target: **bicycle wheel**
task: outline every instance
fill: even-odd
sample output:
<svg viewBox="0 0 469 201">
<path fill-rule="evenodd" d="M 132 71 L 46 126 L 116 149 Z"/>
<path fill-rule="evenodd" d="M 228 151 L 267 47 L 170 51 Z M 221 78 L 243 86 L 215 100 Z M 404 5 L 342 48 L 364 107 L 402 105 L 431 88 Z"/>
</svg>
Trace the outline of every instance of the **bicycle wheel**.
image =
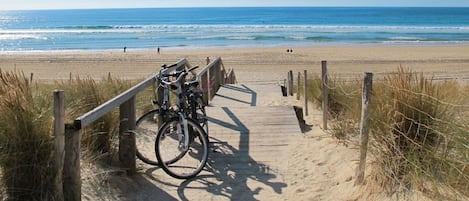
<svg viewBox="0 0 469 201">
<path fill-rule="evenodd" d="M 136 156 L 142 161 L 148 164 L 153 165 L 159 166 L 156 156 L 154 152 L 154 141 L 156 134 L 157 136 L 159 122 L 158 124 L 159 109 L 155 109 L 148 112 L 143 115 L 137 120 L 135 133 L 136 139 Z"/>
<path fill-rule="evenodd" d="M 161 167 L 166 173 L 175 178 L 182 179 L 186 179 L 193 178 L 202 171 L 207 161 L 209 149 L 208 141 L 204 130 L 198 123 L 191 119 L 187 119 L 188 128 L 190 137 L 189 142 L 189 147 L 184 148 L 184 135 L 182 131 L 183 126 L 181 121 L 177 118 L 173 118 L 171 121 L 165 122 L 159 131 L 156 141 L 155 148 L 156 155 Z M 165 160 L 166 162 L 160 162 Z"/>
<path fill-rule="evenodd" d="M 208 122 L 205 109 L 205 105 L 201 95 L 198 94 L 198 95 L 191 97 L 191 105 L 190 103 L 191 111 L 191 118 L 197 121 L 199 124 L 204 130 L 208 138 L 209 131 L 208 128 Z"/>
</svg>

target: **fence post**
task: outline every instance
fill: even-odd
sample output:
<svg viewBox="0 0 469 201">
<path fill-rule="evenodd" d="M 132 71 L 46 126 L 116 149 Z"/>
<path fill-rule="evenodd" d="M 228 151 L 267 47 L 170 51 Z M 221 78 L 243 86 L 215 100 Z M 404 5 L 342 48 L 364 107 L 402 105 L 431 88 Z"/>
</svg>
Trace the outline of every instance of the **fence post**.
<svg viewBox="0 0 469 201">
<path fill-rule="evenodd" d="M 71 201 L 81 201 L 81 184 L 80 161 L 80 129 L 76 129 L 73 124 L 65 124 L 65 149 L 63 176 L 63 184 L 64 200 Z"/>
<path fill-rule="evenodd" d="M 135 130 L 135 124 L 136 120 L 135 113 L 135 96 L 134 96 L 122 104 L 119 109 L 120 111 L 119 137 L 119 159 L 122 165 L 127 171 L 127 175 L 132 175 L 136 173 L 136 146 L 135 133 L 131 131 Z"/>
<path fill-rule="evenodd" d="M 308 116 L 308 100 L 307 85 L 307 70 L 304 70 L 304 99 L 305 107 L 304 105 L 305 109 L 305 116 Z"/>
<path fill-rule="evenodd" d="M 297 100 L 300 100 L 300 80 L 301 74 L 299 71 L 298 74 L 297 79 L 298 77 L 297 82 L 297 98 L 296 96 Z"/>
<path fill-rule="evenodd" d="M 55 140 L 54 165 L 56 176 L 55 181 L 56 199 L 60 200 L 64 200 L 63 187 L 63 173 L 64 159 L 65 135 L 64 137 L 65 131 L 65 102 L 64 91 L 60 90 L 54 90 L 53 94 L 54 100 L 54 136 Z"/>
<path fill-rule="evenodd" d="M 321 61 L 322 71 L 322 101 L 323 119 L 323 129 L 325 130 L 329 129 L 327 128 L 328 112 L 328 89 L 327 82 L 328 84 L 327 69 L 327 61 Z"/>
<path fill-rule="evenodd" d="M 291 69 L 288 73 L 288 94 L 291 96 L 293 96 L 293 73 Z"/>
<path fill-rule="evenodd" d="M 33 80 L 34 73 L 30 73 L 30 81 L 32 84 Z"/>
<path fill-rule="evenodd" d="M 364 78 L 362 89 L 362 110 L 361 114 L 360 133 L 360 139 L 361 143 L 360 148 L 360 160 L 358 168 L 357 168 L 355 185 L 359 185 L 363 183 L 366 163 L 366 158 L 368 145 L 369 133 L 369 107 L 371 100 L 372 84 L 372 80 L 373 74 L 366 72 Z"/>
</svg>

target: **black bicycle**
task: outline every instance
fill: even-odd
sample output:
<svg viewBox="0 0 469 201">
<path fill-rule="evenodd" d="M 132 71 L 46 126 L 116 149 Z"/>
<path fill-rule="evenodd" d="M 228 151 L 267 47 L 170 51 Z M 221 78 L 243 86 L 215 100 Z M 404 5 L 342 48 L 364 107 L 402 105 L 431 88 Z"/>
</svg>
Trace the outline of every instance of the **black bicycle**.
<svg viewBox="0 0 469 201">
<path fill-rule="evenodd" d="M 136 131 L 137 157 L 144 162 L 150 164 L 160 166 L 167 173 L 173 177 L 181 179 L 187 179 L 196 176 L 204 167 L 208 157 L 209 148 L 207 119 L 201 93 L 197 91 L 198 81 L 185 81 L 185 76 L 199 66 L 186 70 L 176 71 L 172 73 L 165 73 L 170 67 L 163 66 L 157 78 L 159 84 L 156 91 L 163 90 L 163 100 L 161 104 L 154 101 L 156 108 L 146 113 L 139 118 L 136 123 Z M 176 90 L 177 98 L 177 104 L 170 105 L 170 90 Z M 148 147 L 154 147 L 154 155 L 144 153 L 152 153 Z M 156 141 L 150 140 L 156 136 Z M 151 146 L 151 142 L 154 142 L 154 146 Z M 169 80 L 173 77 L 173 81 Z"/>
</svg>

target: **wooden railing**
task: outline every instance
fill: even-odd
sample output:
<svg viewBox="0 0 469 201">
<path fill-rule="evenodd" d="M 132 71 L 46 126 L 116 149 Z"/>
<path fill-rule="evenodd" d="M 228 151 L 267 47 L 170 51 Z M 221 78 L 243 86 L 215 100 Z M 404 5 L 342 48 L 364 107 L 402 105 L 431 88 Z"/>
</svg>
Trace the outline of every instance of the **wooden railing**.
<svg viewBox="0 0 469 201">
<path fill-rule="evenodd" d="M 122 167 L 126 169 L 128 175 L 136 174 L 136 164 L 135 133 L 129 131 L 135 130 L 136 116 L 136 95 L 146 88 L 154 84 L 157 80 L 158 73 L 157 73 L 115 97 L 90 111 L 75 119 L 73 123 L 65 124 L 65 100 L 63 91 L 54 91 L 54 131 L 56 148 L 55 153 L 55 166 L 57 173 L 56 185 L 59 199 L 76 201 L 81 199 L 80 149 L 81 150 L 80 140 L 81 136 L 81 129 L 84 128 L 113 110 L 114 108 L 119 107 L 120 124 L 119 125 L 119 159 Z M 200 88 L 204 93 L 204 97 L 207 102 L 214 96 L 220 85 L 227 83 L 235 83 L 236 79 L 232 68 L 227 75 L 221 59 L 222 58 L 218 58 L 201 70 L 197 77 L 201 83 Z M 184 68 L 192 67 L 186 59 L 180 59 L 175 66 L 167 69 L 162 72 L 166 73 Z M 163 95 L 157 95 L 159 99 Z"/>
<path fill-rule="evenodd" d="M 233 69 L 231 67 L 227 74 L 223 63 L 221 57 L 218 57 L 210 63 L 203 69 L 199 72 L 197 77 L 200 82 L 200 88 L 204 93 L 204 100 L 207 105 L 218 90 L 221 85 L 226 84 L 236 84 L 236 77 Z"/>
</svg>

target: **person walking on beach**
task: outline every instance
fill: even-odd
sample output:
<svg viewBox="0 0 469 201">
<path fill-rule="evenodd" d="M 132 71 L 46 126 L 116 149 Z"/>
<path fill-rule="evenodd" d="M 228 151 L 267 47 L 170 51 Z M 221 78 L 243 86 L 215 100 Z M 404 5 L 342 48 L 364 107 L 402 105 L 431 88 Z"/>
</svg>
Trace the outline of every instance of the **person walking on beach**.
<svg viewBox="0 0 469 201">
<path fill-rule="evenodd" d="M 160 47 L 157 47 L 157 54 L 160 54 Z"/>
<path fill-rule="evenodd" d="M 208 57 L 206 57 L 206 64 L 208 65 L 210 62 L 210 58 Z"/>
<path fill-rule="evenodd" d="M 126 52 L 126 48 L 128 47 L 124 46 L 124 54 Z"/>
</svg>

